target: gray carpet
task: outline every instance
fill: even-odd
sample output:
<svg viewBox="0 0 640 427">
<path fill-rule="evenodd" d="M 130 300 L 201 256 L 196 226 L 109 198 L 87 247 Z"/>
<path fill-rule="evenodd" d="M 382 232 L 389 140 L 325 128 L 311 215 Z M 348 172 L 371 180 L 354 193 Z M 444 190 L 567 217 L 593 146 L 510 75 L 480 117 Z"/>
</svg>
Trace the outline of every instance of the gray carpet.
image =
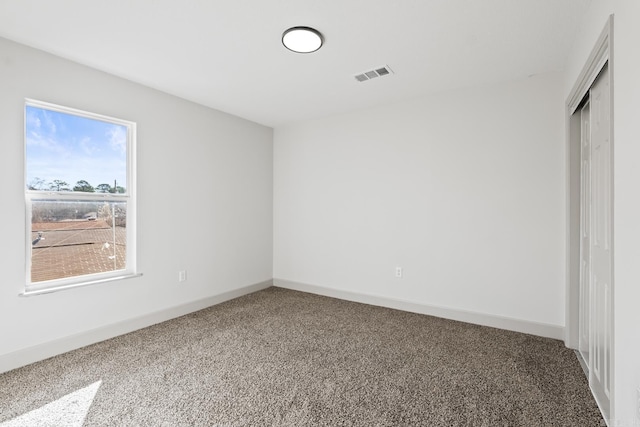
<svg viewBox="0 0 640 427">
<path fill-rule="evenodd" d="M 29 414 L 56 400 L 74 402 L 76 409 L 86 401 L 84 426 L 490 426 L 602 426 L 602 421 L 576 356 L 559 341 L 276 288 L 271 288 L 223 304 L 87 347 L 0 375 L 0 425 L 17 425 Z M 54 423 L 28 421 L 31 425 L 62 425 L 59 419 Z M 85 393 L 73 401 L 74 393 Z"/>
</svg>

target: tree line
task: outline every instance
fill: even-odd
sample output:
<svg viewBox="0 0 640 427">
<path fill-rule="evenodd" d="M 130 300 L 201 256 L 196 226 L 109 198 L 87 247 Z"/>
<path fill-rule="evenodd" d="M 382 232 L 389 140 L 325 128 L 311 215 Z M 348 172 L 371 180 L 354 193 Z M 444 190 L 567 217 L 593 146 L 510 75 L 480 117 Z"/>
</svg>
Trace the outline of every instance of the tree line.
<svg viewBox="0 0 640 427">
<path fill-rule="evenodd" d="M 43 179 L 36 177 L 27 185 L 29 190 L 44 191 L 69 191 L 95 193 L 110 193 L 114 194 L 117 193 L 121 194 L 126 192 L 126 189 L 114 182 L 114 186 L 104 183 L 94 187 L 87 180 L 79 180 L 72 188 L 68 182 L 57 179 L 47 183 Z"/>
</svg>

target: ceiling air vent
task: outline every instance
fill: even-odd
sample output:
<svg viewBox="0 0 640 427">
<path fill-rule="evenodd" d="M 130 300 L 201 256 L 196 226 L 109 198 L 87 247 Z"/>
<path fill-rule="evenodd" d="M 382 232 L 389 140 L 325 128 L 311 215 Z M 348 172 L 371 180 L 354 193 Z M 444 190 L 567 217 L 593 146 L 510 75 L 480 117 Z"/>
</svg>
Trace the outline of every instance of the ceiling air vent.
<svg viewBox="0 0 640 427">
<path fill-rule="evenodd" d="M 370 80 L 379 77 L 388 75 L 392 73 L 392 70 L 388 66 L 384 66 L 379 68 L 361 73 L 354 76 L 357 81 L 362 82 Z"/>
</svg>

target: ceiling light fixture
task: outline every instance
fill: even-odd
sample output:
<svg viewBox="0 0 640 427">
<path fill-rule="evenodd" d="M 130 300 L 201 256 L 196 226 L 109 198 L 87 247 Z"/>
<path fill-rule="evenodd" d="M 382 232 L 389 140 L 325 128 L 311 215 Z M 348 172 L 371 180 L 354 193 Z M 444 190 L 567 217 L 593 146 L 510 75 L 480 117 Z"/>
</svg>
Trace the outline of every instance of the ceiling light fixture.
<svg viewBox="0 0 640 427">
<path fill-rule="evenodd" d="M 285 47 L 290 50 L 297 53 L 309 53 L 317 51 L 323 44 L 323 37 L 319 31 L 309 27 L 298 26 L 287 29 L 282 36 L 282 42 Z"/>
</svg>

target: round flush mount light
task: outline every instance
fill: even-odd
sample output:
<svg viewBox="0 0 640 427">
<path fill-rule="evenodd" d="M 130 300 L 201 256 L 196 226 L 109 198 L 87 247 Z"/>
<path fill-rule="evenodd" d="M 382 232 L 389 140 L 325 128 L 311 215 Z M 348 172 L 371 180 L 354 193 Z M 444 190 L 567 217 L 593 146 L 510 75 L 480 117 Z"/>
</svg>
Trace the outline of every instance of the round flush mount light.
<svg viewBox="0 0 640 427">
<path fill-rule="evenodd" d="M 323 45 L 323 38 L 320 32 L 312 28 L 308 27 L 299 26 L 287 29 L 282 36 L 282 42 L 285 47 L 290 50 L 297 53 L 309 53 L 317 51 Z"/>
</svg>

